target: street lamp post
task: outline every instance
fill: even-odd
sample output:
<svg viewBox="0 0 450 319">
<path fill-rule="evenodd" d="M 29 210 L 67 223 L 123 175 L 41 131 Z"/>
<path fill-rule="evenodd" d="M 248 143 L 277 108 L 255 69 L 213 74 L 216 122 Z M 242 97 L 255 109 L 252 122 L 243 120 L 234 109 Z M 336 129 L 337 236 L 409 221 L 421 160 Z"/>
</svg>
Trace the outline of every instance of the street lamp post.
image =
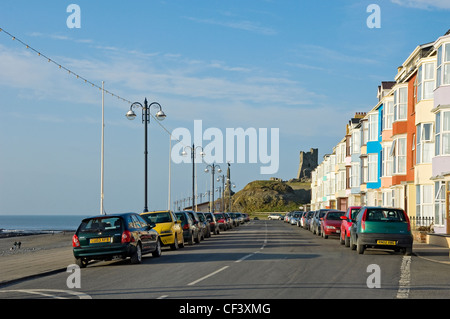
<svg viewBox="0 0 450 319">
<path fill-rule="evenodd" d="M 222 181 L 222 188 L 221 199 L 222 205 L 221 203 L 222 212 L 225 212 L 225 204 L 224 200 L 225 190 L 225 176 L 223 175 L 219 175 L 217 179 L 217 181 L 218 183 L 221 179 Z"/>
<path fill-rule="evenodd" d="M 192 170 L 192 210 L 195 211 L 195 161 L 196 149 L 201 149 L 200 154 L 202 157 L 206 155 L 205 154 L 203 151 L 203 148 L 200 146 L 195 147 L 194 143 L 191 148 L 191 146 L 186 146 L 183 151 L 182 154 L 184 156 L 188 155 L 187 154 L 186 149 L 190 149 L 191 150 Z"/>
<path fill-rule="evenodd" d="M 145 201 L 144 212 L 148 212 L 148 125 L 150 121 L 150 108 L 153 107 L 160 109 L 156 114 L 156 118 L 161 121 L 165 119 L 166 117 L 165 113 L 163 112 L 160 104 L 156 102 L 152 102 L 149 106 L 146 97 L 143 105 L 137 101 L 130 106 L 130 110 L 127 112 L 126 117 L 130 120 L 134 120 L 136 117 L 136 113 L 132 110 L 140 107 L 142 110 L 142 121 L 145 127 L 145 148 L 144 152 L 145 162 L 145 167 L 144 171 L 145 177 Z"/>
<path fill-rule="evenodd" d="M 217 168 L 217 172 L 220 173 L 222 172 L 220 166 L 213 163 L 212 165 L 207 165 L 205 171 L 207 174 L 210 170 L 211 172 L 211 177 L 212 175 L 211 182 L 211 198 L 212 196 L 211 205 L 211 212 L 214 213 L 214 177 L 215 171 Z"/>
</svg>

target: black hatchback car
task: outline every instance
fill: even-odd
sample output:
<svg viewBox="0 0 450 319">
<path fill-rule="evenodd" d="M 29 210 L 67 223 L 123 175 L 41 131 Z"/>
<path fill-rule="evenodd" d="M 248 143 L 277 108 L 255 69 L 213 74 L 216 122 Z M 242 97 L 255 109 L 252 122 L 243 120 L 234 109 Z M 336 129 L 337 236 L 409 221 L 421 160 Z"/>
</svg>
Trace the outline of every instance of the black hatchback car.
<svg viewBox="0 0 450 319">
<path fill-rule="evenodd" d="M 111 260 L 114 258 L 120 258 L 125 259 L 130 256 L 132 264 L 142 263 L 142 255 L 150 253 L 155 257 L 161 256 L 161 244 L 158 232 L 153 229 L 154 225 L 148 224 L 142 217 L 135 213 L 124 213 L 122 214 L 100 215 L 83 219 L 72 239 L 73 253 L 76 260 L 76 264 L 82 268 L 86 267 L 89 261 L 94 260 Z"/>
</svg>

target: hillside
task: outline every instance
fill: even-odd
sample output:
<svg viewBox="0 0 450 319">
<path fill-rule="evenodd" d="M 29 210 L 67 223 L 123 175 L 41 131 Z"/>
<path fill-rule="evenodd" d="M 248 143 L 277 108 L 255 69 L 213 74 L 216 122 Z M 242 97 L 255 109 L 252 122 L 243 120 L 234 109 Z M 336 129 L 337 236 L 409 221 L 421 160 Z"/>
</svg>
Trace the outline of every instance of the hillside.
<svg viewBox="0 0 450 319">
<path fill-rule="evenodd" d="M 274 212 L 298 210 L 299 206 L 310 202 L 310 183 L 302 183 L 275 181 L 269 180 L 271 181 L 254 181 L 249 183 L 240 191 L 233 195 L 232 199 L 233 203 L 233 210 L 247 213 L 260 212 Z"/>
</svg>

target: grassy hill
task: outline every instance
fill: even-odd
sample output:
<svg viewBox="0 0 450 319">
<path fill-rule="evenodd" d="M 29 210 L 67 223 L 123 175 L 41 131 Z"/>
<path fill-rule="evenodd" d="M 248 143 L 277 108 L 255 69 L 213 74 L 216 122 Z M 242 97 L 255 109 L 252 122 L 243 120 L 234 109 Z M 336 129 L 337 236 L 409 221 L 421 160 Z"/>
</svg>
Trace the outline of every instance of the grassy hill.
<svg viewBox="0 0 450 319">
<path fill-rule="evenodd" d="M 310 202 L 310 183 L 271 181 L 273 180 L 265 181 L 260 180 L 258 181 L 254 181 L 248 184 L 240 191 L 233 195 L 232 199 L 233 205 L 233 210 L 248 213 L 250 214 L 254 212 L 279 212 L 297 210 L 302 205 Z"/>
</svg>

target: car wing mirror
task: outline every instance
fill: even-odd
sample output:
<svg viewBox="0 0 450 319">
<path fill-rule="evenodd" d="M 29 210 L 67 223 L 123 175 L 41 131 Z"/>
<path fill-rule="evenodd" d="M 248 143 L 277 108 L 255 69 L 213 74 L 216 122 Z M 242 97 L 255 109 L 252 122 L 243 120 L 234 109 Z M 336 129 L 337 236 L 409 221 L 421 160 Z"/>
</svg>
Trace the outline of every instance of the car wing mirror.
<svg viewBox="0 0 450 319">
<path fill-rule="evenodd" d="M 343 220 L 347 220 L 349 219 L 345 216 L 340 216 L 340 219 Z"/>
</svg>

